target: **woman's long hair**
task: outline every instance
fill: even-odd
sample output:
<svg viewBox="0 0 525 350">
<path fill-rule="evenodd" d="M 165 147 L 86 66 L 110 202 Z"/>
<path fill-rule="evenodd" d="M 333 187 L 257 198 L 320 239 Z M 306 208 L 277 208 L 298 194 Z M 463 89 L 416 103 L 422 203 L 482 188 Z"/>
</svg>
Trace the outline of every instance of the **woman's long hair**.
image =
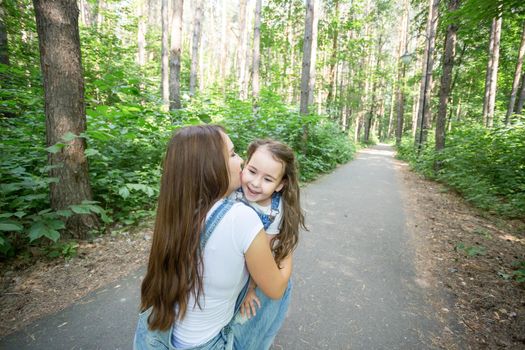
<svg viewBox="0 0 525 350">
<path fill-rule="evenodd" d="M 147 272 L 141 287 L 141 311 L 154 307 L 148 320 L 150 329 L 167 330 L 176 321 L 184 318 L 188 305 L 188 298 L 192 292 L 197 303 L 203 290 L 202 281 L 202 253 L 200 249 L 200 233 L 207 214 L 213 204 L 227 193 L 229 185 L 229 173 L 227 163 L 227 152 L 222 134 L 223 130 L 220 126 L 210 125 L 184 127 L 177 131 L 170 141 L 164 161 L 155 225 Z"/>
<path fill-rule="evenodd" d="M 266 140 L 255 140 L 248 147 L 246 164 L 248 164 L 255 151 L 261 147 L 269 151 L 275 159 L 283 164 L 284 172 L 282 180 L 284 184 L 281 190 L 283 206 L 283 214 L 279 234 L 272 239 L 271 243 L 275 260 L 278 266 L 284 258 L 294 251 L 297 246 L 300 228 L 306 229 L 304 218 L 300 204 L 300 191 L 298 181 L 298 173 L 295 155 L 292 149 L 285 144 L 278 141 L 265 139 Z"/>
</svg>

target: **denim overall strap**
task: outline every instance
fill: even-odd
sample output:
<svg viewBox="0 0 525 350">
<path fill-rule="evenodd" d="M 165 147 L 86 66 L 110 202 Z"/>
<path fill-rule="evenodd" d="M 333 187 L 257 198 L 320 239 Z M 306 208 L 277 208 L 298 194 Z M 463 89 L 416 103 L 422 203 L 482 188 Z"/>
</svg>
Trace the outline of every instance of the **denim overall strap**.
<svg viewBox="0 0 525 350">
<path fill-rule="evenodd" d="M 200 240 L 200 248 L 202 252 L 206 244 L 211 235 L 218 224 L 222 219 L 227 212 L 232 206 L 234 203 L 232 200 L 225 199 L 206 221 L 204 229 L 201 231 Z"/>
<path fill-rule="evenodd" d="M 278 208 L 281 198 L 281 193 L 279 192 L 274 192 L 272 195 L 271 201 L 271 205 L 270 214 L 263 214 L 256 210 L 257 213 L 261 220 L 263 224 L 264 229 L 267 230 L 272 223 L 279 212 Z"/>
</svg>

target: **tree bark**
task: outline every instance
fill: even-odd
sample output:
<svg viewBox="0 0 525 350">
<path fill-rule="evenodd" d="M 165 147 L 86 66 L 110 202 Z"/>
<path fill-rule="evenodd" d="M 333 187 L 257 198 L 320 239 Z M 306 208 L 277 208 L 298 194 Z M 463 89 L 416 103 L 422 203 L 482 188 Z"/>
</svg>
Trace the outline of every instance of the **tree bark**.
<svg viewBox="0 0 525 350">
<path fill-rule="evenodd" d="M 334 93 L 336 81 L 336 69 L 337 57 L 338 35 L 338 29 L 336 25 L 332 38 L 332 50 L 329 65 L 329 81 L 328 88 L 327 103 L 329 107 L 332 105 L 334 97 Z M 339 21 L 339 1 L 335 0 L 335 19 L 336 23 Z"/>
<path fill-rule="evenodd" d="M 137 10 L 138 21 L 137 40 L 138 47 L 137 58 L 137 62 L 139 66 L 144 66 L 146 62 L 146 34 L 147 30 L 145 6 L 144 2 L 139 2 Z"/>
<path fill-rule="evenodd" d="M 183 5 L 183 0 L 174 0 L 173 7 L 173 15 L 171 23 L 171 41 L 169 59 L 169 90 L 170 110 L 176 110 L 181 108 L 180 74 L 181 70 L 181 60 L 182 38 L 182 27 Z"/>
<path fill-rule="evenodd" d="M 247 97 L 247 92 L 245 88 L 245 83 L 247 69 L 246 64 L 246 59 L 247 43 L 248 33 L 246 24 L 247 4 L 247 0 L 239 0 L 239 45 L 237 53 L 238 71 L 239 71 L 238 80 L 239 98 L 244 101 Z"/>
<path fill-rule="evenodd" d="M 46 142 L 49 147 L 61 141 L 65 134 L 70 133 L 79 135 L 86 131 L 86 121 L 84 99 L 84 82 L 82 69 L 78 20 L 79 12 L 76 1 L 60 0 L 33 0 L 39 41 L 41 67 L 43 79 L 46 122 Z M 48 160 L 49 164 L 52 168 L 49 175 L 59 181 L 50 184 L 50 197 L 51 207 L 55 210 L 67 209 L 70 205 L 79 204 L 83 201 L 93 199 L 88 174 L 88 162 L 84 153 L 86 146 L 85 138 L 78 137 L 69 142 L 59 151 L 55 153 L 49 153 Z M 86 238 L 88 231 L 97 225 L 97 218 L 92 215 L 72 215 L 66 222 L 67 236 L 78 238 Z"/>
<path fill-rule="evenodd" d="M 487 114 L 487 127 L 492 127 L 494 118 L 495 106 L 496 93 L 497 87 L 497 81 L 499 62 L 500 41 L 501 33 L 502 21 L 501 17 L 496 20 L 495 34 L 494 37 L 494 58 L 492 64 L 492 72 L 490 82 L 490 95 Z"/>
<path fill-rule="evenodd" d="M 0 2 L 0 64 L 10 65 L 9 59 L 8 40 L 8 38 L 4 19 L 6 15 L 3 2 Z"/>
<path fill-rule="evenodd" d="M 259 76 L 260 62 L 260 36 L 261 16 L 261 12 L 262 0 L 256 0 L 255 15 L 254 27 L 253 50 L 252 82 L 252 91 L 253 105 L 254 113 L 258 112 L 257 111 L 258 102 L 260 90 Z"/>
<path fill-rule="evenodd" d="M 314 39 L 316 39 L 316 30 L 313 30 L 316 24 L 315 17 L 316 19 L 315 10 L 316 12 L 315 4 L 315 0 L 307 0 L 306 5 L 305 30 L 304 34 L 303 53 L 301 84 L 300 113 L 304 115 L 309 114 L 309 106 L 313 100 L 313 96 L 312 92 L 313 88 L 312 84 L 315 80 L 311 78 L 312 70 L 315 70 L 315 63 L 314 59 L 315 55 L 314 44 Z"/>
<path fill-rule="evenodd" d="M 439 107 L 436 121 L 435 140 L 435 148 L 438 152 L 444 149 L 445 145 L 445 129 L 447 117 L 448 99 L 450 95 L 452 82 L 452 72 L 454 65 L 454 61 L 456 49 L 456 37 L 458 28 L 456 24 L 453 23 L 448 25 L 445 41 L 443 60 L 443 70 L 439 95 Z M 448 9 L 450 13 L 454 12 L 458 8 L 459 0 L 449 0 Z"/>
<path fill-rule="evenodd" d="M 516 109 L 516 113 L 521 115 L 522 113 L 523 107 L 525 100 L 525 73 L 524 73 L 521 78 L 522 84 L 521 90 L 520 97 L 518 101 Z"/>
<path fill-rule="evenodd" d="M 515 72 L 513 82 L 512 88 L 507 111 L 505 119 L 505 125 L 508 125 L 511 117 L 514 112 L 514 107 L 519 86 L 523 62 L 523 60 L 525 53 L 525 22 L 524 22 L 522 31 L 522 35 L 521 40 Z"/>
<path fill-rule="evenodd" d="M 401 38 L 398 49 L 398 66 L 397 64 L 398 73 L 396 97 L 397 102 L 396 117 L 396 129 L 395 133 L 396 141 L 396 146 L 400 146 L 403 134 L 404 114 L 404 90 L 406 86 L 406 81 L 405 77 L 406 69 L 406 64 L 401 60 L 402 55 L 408 54 L 408 35 L 409 23 L 408 0 L 405 0 L 404 4 L 404 8 L 400 38 Z"/>
<path fill-rule="evenodd" d="M 199 49 L 201 34 L 202 7 L 201 1 L 197 0 L 196 3 L 193 28 L 192 51 L 191 61 L 190 78 L 190 96 L 194 96 L 195 94 L 197 83 L 197 75 L 199 64 Z"/>
<path fill-rule="evenodd" d="M 499 55 L 500 41 L 502 18 L 494 18 L 493 20 L 489 45 L 489 56 L 487 68 L 484 99 L 483 110 L 483 122 L 485 126 L 492 127 L 495 107 L 495 97 L 497 85 L 497 78 L 499 62 Z"/>
<path fill-rule="evenodd" d="M 168 0 L 162 0 L 161 7 L 162 36 L 161 51 L 161 90 L 163 103 L 165 106 L 169 106 L 169 32 L 168 9 Z"/>
<path fill-rule="evenodd" d="M 427 23 L 427 38 L 423 66 L 423 73 L 421 83 L 420 96 L 420 100 L 418 112 L 417 130 L 415 138 L 415 144 L 417 147 L 419 155 L 426 142 L 430 121 L 430 106 L 432 82 L 433 62 L 433 58 L 435 46 L 435 38 L 438 21 L 438 12 L 440 0 L 429 0 L 429 15 Z"/>
</svg>

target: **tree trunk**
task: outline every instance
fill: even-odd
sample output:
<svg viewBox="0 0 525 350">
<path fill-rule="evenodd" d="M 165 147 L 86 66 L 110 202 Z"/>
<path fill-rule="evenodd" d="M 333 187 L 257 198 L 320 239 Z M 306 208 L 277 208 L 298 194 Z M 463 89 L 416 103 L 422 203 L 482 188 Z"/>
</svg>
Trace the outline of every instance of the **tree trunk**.
<svg viewBox="0 0 525 350">
<path fill-rule="evenodd" d="M 494 40 L 494 56 L 492 64 L 492 70 L 490 82 L 490 95 L 487 114 L 487 127 L 492 127 L 494 118 L 495 106 L 496 93 L 497 87 L 497 81 L 499 62 L 500 41 L 501 33 L 502 21 L 501 17 L 496 20 Z"/>
<path fill-rule="evenodd" d="M 333 104 L 335 85 L 336 77 L 336 69 L 337 57 L 338 35 L 338 30 L 337 25 L 334 29 L 332 40 L 332 50 L 329 65 L 329 81 L 328 88 L 327 103 L 329 107 Z M 335 0 L 335 20 L 338 21 L 339 19 L 339 1 Z"/>
<path fill-rule="evenodd" d="M 169 105 L 169 32 L 168 9 L 168 0 L 162 0 L 161 9 L 162 34 L 161 53 L 161 90 L 163 103 L 167 108 Z"/>
<path fill-rule="evenodd" d="M 306 7 L 305 27 L 303 49 L 303 57 L 301 81 L 301 88 L 300 111 L 301 114 L 305 115 L 309 113 L 309 106 L 313 98 L 312 93 L 313 88 L 312 83 L 314 81 L 311 76 L 312 72 L 312 66 L 315 66 L 315 62 L 313 62 L 315 54 L 314 45 L 314 36 L 316 31 L 314 27 L 316 23 L 315 18 L 316 17 L 315 12 L 316 11 L 315 4 L 315 0 L 307 0 Z"/>
<path fill-rule="evenodd" d="M 260 36 L 261 16 L 261 12 L 262 0 L 256 0 L 255 15 L 254 27 L 253 50 L 253 56 L 252 79 L 252 91 L 253 105 L 254 113 L 256 113 L 257 109 L 260 90 L 259 80 L 260 60 Z"/>
<path fill-rule="evenodd" d="M 3 2 L 0 2 L 0 64 L 10 65 L 9 59 L 8 40 L 8 38 L 4 19 L 6 15 Z"/>
<path fill-rule="evenodd" d="M 436 121 L 435 140 L 435 148 L 438 152 L 444 149 L 445 145 L 445 129 L 447 117 L 448 100 L 451 90 L 452 76 L 456 47 L 456 39 L 458 27 L 453 23 L 448 25 L 445 40 L 443 62 L 443 70 L 439 95 L 439 107 Z M 459 0 L 449 0 L 448 10 L 451 14 L 458 8 Z"/>
<path fill-rule="evenodd" d="M 173 12 L 171 32 L 171 41 L 169 59 L 169 90 L 170 110 L 176 110 L 181 108 L 180 78 L 181 66 L 182 33 L 183 0 L 174 0 L 173 7 L 174 5 Z"/>
<path fill-rule="evenodd" d="M 404 94 L 406 86 L 406 81 L 405 77 L 406 69 L 406 64 L 401 59 L 402 55 L 408 54 L 408 37 L 409 23 L 408 0 L 405 0 L 401 31 L 399 47 L 398 48 L 398 67 L 397 65 L 398 73 L 396 97 L 397 102 L 396 117 L 396 130 L 395 134 L 396 140 L 396 146 L 400 146 L 403 134 L 404 114 L 404 100 L 405 102 Z"/>
<path fill-rule="evenodd" d="M 429 0 L 429 12 L 427 24 L 427 38 L 423 64 L 423 71 L 421 83 L 419 108 L 418 111 L 417 130 L 415 138 L 415 144 L 418 150 L 418 156 L 426 143 L 426 141 L 430 120 L 430 106 L 432 82 L 433 62 L 433 58 L 435 46 L 435 38 L 438 21 L 438 12 L 440 0 Z"/>
<path fill-rule="evenodd" d="M 525 100 L 525 73 L 523 73 L 521 81 L 522 81 L 522 85 L 521 90 L 520 97 L 518 101 L 516 109 L 516 113 L 521 115 L 522 113 L 523 107 Z"/>
<path fill-rule="evenodd" d="M 497 77 L 499 61 L 499 53 L 501 29 L 502 22 L 501 18 L 494 18 L 493 20 L 489 45 L 489 56 L 487 68 L 484 99 L 483 110 L 483 122 L 485 126 L 492 127 L 495 107 L 495 97 L 497 85 Z"/>
<path fill-rule="evenodd" d="M 239 72 L 238 80 L 239 98 L 244 101 L 247 97 L 247 92 L 245 89 L 246 70 L 246 59 L 247 43 L 248 33 L 246 24 L 247 4 L 247 0 L 240 0 L 239 5 L 239 45 L 237 53 L 238 70 Z"/>
<path fill-rule="evenodd" d="M 144 66 L 146 62 L 146 35 L 147 29 L 146 18 L 145 5 L 142 1 L 138 6 L 137 13 L 138 17 L 138 21 L 137 40 L 138 45 L 137 62 L 139 66 Z"/>
<path fill-rule="evenodd" d="M 516 97 L 519 86 L 522 68 L 523 60 L 525 53 L 525 21 L 523 26 L 521 42 L 518 54 L 518 57 L 513 82 L 512 88 L 507 111 L 505 119 L 505 125 L 509 125 L 510 118 L 514 112 L 514 106 L 516 101 Z"/>
<path fill-rule="evenodd" d="M 44 90 L 46 125 L 46 142 L 49 147 L 59 142 L 68 143 L 60 151 L 48 154 L 48 161 L 51 168 L 49 176 L 58 180 L 50 184 L 50 197 L 51 207 L 55 210 L 67 209 L 70 205 L 79 204 L 83 201 L 93 199 L 88 174 L 88 161 L 84 154 L 86 143 L 85 138 L 77 137 L 68 142 L 61 140 L 68 133 L 79 135 L 86 131 L 86 121 L 84 101 L 84 83 L 82 70 L 78 18 L 79 12 L 76 1 L 58 0 L 34 0 L 34 7 L 39 40 L 40 58 Z M 94 228 L 97 224 L 97 218 L 92 215 L 72 215 L 66 222 L 67 235 L 77 238 L 86 238 L 88 231 Z"/>
<path fill-rule="evenodd" d="M 368 143 L 370 138 L 370 129 L 371 129 L 374 117 L 376 105 L 376 92 L 378 83 L 378 79 L 377 74 L 379 71 L 381 58 L 382 44 L 383 46 L 381 35 L 380 33 L 378 40 L 375 69 L 374 73 L 370 75 L 373 80 L 372 86 L 371 97 L 370 112 L 369 110 L 368 116 L 365 120 L 364 142 Z"/>
<path fill-rule="evenodd" d="M 199 49 L 201 33 L 202 6 L 200 0 L 197 0 L 195 11 L 193 28 L 192 51 L 191 61 L 190 78 L 190 96 L 194 96 L 195 94 L 197 82 L 197 75 L 199 64 Z"/>
<path fill-rule="evenodd" d="M 308 102 L 310 105 L 313 104 L 315 91 L 316 75 L 317 46 L 318 34 L 319 7 L 320 5 L 319 0 L 313 0 L 314 11 L 313 12 L 312 38 L 311 51 L 310 73 L 309 75 Z"/>
</svg>

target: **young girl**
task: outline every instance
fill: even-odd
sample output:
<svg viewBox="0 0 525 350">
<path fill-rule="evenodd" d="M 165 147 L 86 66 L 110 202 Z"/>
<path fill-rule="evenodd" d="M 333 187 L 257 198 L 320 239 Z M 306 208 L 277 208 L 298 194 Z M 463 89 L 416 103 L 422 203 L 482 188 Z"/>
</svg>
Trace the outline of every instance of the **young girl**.
<svg viewBox="0 0 525 350">
<path fill-rule="evenodd" d="M 297 169 L 293 150 L 283 143 L 272 140 L 256 140 L 250 144 L 247 154 L 247 162 L 241 174 L 241 187 L 233 195 L 253 208 L 260 217 L 267 235 L 276 262 L 279 267 L 283 259 L 290 255 L 297 246 L 299 227 L 305 228 L 304 217 L 301 211 Z M 266 297 L 257 290 L 255 284 L 252 279 L 246 298 L 241 306 L 241 314 L 247 318 L 257 315 L 255 306 L 261 307 L 261 296 L 265 303 L 278 303 Z M 272 321 L 274 331 L 267 335 L 267 344 L 257 347 L 263 349 L 269 347 L 282 323 L 289 304 L 289 299 L 285 302 L 281 302 L 280 316 Z"/>
</svg>

